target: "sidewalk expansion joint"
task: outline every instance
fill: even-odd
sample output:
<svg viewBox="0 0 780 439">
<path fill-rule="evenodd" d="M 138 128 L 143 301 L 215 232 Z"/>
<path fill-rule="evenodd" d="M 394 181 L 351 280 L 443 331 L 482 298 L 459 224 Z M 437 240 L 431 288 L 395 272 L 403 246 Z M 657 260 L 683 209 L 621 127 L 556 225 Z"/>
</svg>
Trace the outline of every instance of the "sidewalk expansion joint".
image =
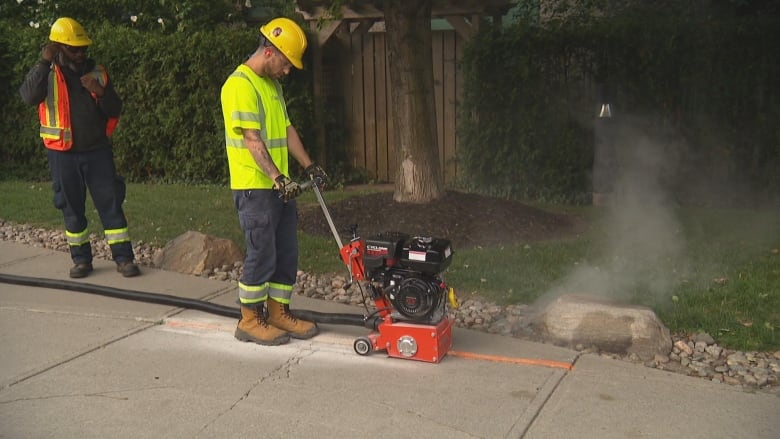
<svg viewBox="0 0 780 439">
<path fill-rule="evenodd" d="M 507 438 L 524 438 L 528 431 L 534 423 L 549 400 L 557 389 L 563 380 L 574 368 L 574 366 L 582 354 L 578 352 L 570 364 L 570 368 L 557 368 L 538 390 L 536 395 L 529 404 L 528 408 L 524 412 L 517 420 L 504 437 Z"/>
</svg>

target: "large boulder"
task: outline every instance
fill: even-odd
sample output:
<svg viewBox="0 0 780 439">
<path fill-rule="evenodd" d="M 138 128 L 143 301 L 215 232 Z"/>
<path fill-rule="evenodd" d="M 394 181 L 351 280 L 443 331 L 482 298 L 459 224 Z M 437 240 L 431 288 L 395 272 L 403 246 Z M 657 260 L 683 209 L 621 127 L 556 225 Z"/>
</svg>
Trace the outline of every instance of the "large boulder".
<svg viewBox="0 0 780 439">
<path fill-rule="evenodd" d="M 194 231 L 187 231 L 166 244 L 164 248 L 156 253 L 153 260 L 154 265 L 165 270 L 188 274 L 200 275 L 204 270 L 218 268 L 228 265 L 232 266 L 237 262 L 242 261 L 244 257 L 243 253 L 236 243 L 231 240 L 218 238 Z"/>
<path fill-rule="evenodd" d="M 657 317 L 653 311 L 644 307 L 614 303 L 602 298 L 576 295 L 562 295 L 541 309 L 534 320 L 535 332 L 544 339 L 559 345 L 574 347 L 579 344 L 585 346 L 593 346 L 604 352 L 619 354 L 635 354 L 643 360 L 652 360 L 656 354 L 668 355 L 672 348 L 672 340 L 669 331 Z"/>
</svg>

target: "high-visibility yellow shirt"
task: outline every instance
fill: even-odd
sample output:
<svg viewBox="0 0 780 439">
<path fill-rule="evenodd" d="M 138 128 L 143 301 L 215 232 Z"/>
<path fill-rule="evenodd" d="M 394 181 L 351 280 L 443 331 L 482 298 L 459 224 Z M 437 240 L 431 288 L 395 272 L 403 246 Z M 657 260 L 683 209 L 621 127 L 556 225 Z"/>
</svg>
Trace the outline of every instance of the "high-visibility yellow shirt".
<svg viewBox="0 0 780 439">
<path fill-rule="evenodd" d="M 225 129 L 226 146 L 229 168 L 231 189 L 237 190 L 250 189 L 271 189 L 274 185 L 274 181 L 261 170 L 243 141 L 243 130 L 258 130 L 273 162 L 282 174 L 289 175 L 288 163 L 289 159 L 287 144 L 287 128 L 290 124 L 281 86 L 278 81 L 258 76 L 247 66 L 242 64 L 230 75 L 223 85 L 221 92 L 221 100 Z"/>
</svg>

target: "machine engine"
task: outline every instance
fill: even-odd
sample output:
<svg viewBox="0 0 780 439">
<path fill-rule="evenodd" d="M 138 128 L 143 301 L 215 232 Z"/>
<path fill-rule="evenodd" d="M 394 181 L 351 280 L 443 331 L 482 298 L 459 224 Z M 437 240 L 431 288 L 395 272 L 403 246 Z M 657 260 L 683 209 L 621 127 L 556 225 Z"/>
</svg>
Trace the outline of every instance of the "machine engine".
<svg viewBox="0 0 780 439">
<path fill-rule="evenodd" d="M 396 232 L 385 232 L 365 240 L 365 253 L 363 259 L 367 278 L 370 282 L 376 294 L 384 295 L 394 307 L 396 319 L 428 324 L 436 324 L 445 317 L 446 296 L 448 292 L 447 286 L 439 276 L 451 263 L 453 251 L 449 240 L 429 237 L 412 236 Z"/>
</svg>

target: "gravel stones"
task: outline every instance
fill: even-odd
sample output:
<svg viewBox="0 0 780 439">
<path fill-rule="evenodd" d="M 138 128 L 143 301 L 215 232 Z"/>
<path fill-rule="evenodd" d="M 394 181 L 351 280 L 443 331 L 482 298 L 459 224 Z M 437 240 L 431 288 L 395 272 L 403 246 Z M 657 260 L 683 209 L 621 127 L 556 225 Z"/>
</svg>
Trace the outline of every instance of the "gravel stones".
<svg viewBox="0 0 780 439">
<path fill-rule="evenodd" d="M 658 354 L 651 360 L 643 362 L 637 355 L 620 355 L 601 353 L 592 346 L 577 345 L 575 349 L 583 353 L 599 354 L 607 357 L 643 364 L 647 367 L 691 376 L 716 382 L 780 395 L 780 352 L 741 352 L 720 347 L 709 333 L 700 333 L 687 335 L 673 334 L 673 346 L 668 355 Z M 475 298 L 466 298 L 457 310 L 451 310 L 451 316 L 456 326 L 505 336 L 511 336 L 536 341 L 541 341 L 533 332 L 531 321 L 534 309 L 526 304 L 502 306 Z M 371 305 L 370 299 L 364 298 L 357 284 L 348 285 L 344 275 L 317 275 L 300 271 L 292 294 L 362 307 L 366 300 Z M 16 242 L 21 244 L 67 252 L 67 244 L 62 230 L 49 230 L 22 224 L 16 224 L 0 219 L 0 240 Z M 235 282 L 239 279 L 242 268 L 241 261 L 214 269 L 204 270 L 199 276 L 220 281 Z M 135 241 L 134 248 L 137 263 L 142 266 L 153 267 L 153 258 L 158 249 L 141 241 Z M 111 260 L 110 249 L 100 235 L 90 234 L 95 258 Z"/>
</svg>

